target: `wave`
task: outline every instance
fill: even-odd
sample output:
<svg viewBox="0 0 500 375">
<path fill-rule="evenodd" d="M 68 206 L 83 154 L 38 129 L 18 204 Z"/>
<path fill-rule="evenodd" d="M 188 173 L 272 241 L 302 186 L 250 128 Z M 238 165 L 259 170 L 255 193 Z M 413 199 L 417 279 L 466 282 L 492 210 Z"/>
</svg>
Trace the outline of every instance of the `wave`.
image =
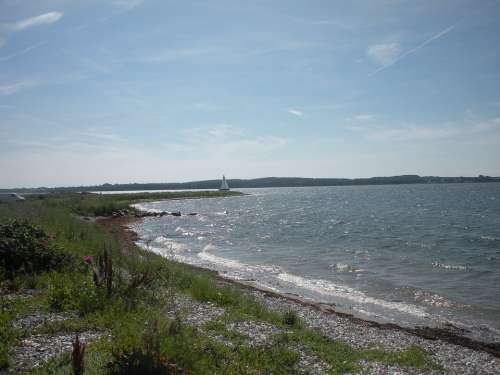
<svg viewBox="0 0 500 375">
<path fill-rule="evenodd" d="M 152 241 L 146 242 L 142 244 L 148 250 L 150 246 L 159 249 L 161 249 L 163 253 L 177 253 L 187 251 L 189 251 L 189 247 L 184 244 L 175 241 L 167 237 L 163 236 L 159 236 Z"/>
<path fill-rule="evenodd" d="M 330 268 L 338 272 L 363 272 L 364 270 L 360 268 L 353 266 L 349 264 L 339 263 L 336 263 L 329 265 L 329 269 Z"/>
<path fill-rule="evenodd" d="M 208 244 L 196 255 L 199 259 L 207 263 L 205 267 L 214 267 L 221 270 L 229 276 L 235 279 L 255 279 L 256 283 L 262 287 L 270 289 L 276 292 L 284 292 L 283 288 L 271 281 L 274 280 L 288 283 L 300 288 L 324 295 L 348 300 L 361 305 L 373 305 L 388 309 L 397 311 L 420 317 L 427 317 L 430 315 L 420 308 L 411 305 L 398 302 L 391 302 L 368 296 L 362 292 L 347 286 L 334 283 L 330 281 L 318 279 L 310 279 L 284 272 L 282 268 L 276 265 L 249 265 L 236 260 L 226 258 L 215 255 L 209 252 L 215 249 L 215 246 Z M 171 241 L 167 238 L 162 236 L 154 240 L 161 247 L 153 246 L 147 249 L 166 257 L 187 263 L 201 265 L 191 257 L 187 257 L 180 254 L 185 250 L 185 246 Z M 165 245 L 174 246 L 173 250 L 165 248 Z M 355 306 L 354 308 L 360 312 L 365 311 Z M 265 281 L 270 281 L 272 285 Z"/>
<path fill-rule="evenodd" d="M 301 288 L 306 289 L 321 294 L 340 298 L 352 301 L 357 303 L 375 305 L 388 309 L 395 310 L 420 317 L 427 317 L 430 315 L 420 308 L 411 305 L 398 302 L 390 302 L 368 296 L 362 292 L 346 286 L 333 283 L 333 282 L 320 279 L 310 279 L 286 273 L 282 273 L 277 276 L 280 280 L 296 285 Z"/>
<path fill-rule="evenodd" d="M 425 291 L 419 290 L 414 293 L 415 302 L 424 304 L 436 307 L 445 307 L 449 308 L 456 304 L 444 297 L 437 294 Z"/>
<path fill-rule="evenodd" d="M 134 204 L 133 204 L 130 206 L 140 211 L 150 213 L 160 213 L 164 211 L 162 210 L 161 210 L 153 208 L 149 208 L 146 206 L 142 204 L 138 203 Z"/>
<path fill-rule="evenodd" d="M 185 229 L 181 227 L 177 227 L 175 230 L 175 233 L 179 235 L 188 237 L 192 237 L 196 234 L 195 233 Z"/>
<path fill-rule="evenodd" d="M 486 236 L 481 236 L 480 239 L 485 241 L 489 241 L 493 242 L 500 241 L 500 238 L 499 238 L 492 236 L 484 235 Z"/>
<path fill-rule="evenodd" d="M 435 261 L 432 264 L 433 267 L 443 269 L 449 270 L 466 271 L 470 270 L 470 267 L 466 265 L 455 265 L 447 264 Z"/>
<path fill-rule="evenodd" d="M 214 246 L 209 244 L 203 248 L 202 252 L 198 253 L 199 258 L 214 264 L 242 271 L 254 273 L 276 273 L 281 272 L 281 267 L 274 265 L 251 265 L 245 264 L 235 260 L 230 259 L 217 256 L 207 252 L 216 248 Z"/>
</svg>

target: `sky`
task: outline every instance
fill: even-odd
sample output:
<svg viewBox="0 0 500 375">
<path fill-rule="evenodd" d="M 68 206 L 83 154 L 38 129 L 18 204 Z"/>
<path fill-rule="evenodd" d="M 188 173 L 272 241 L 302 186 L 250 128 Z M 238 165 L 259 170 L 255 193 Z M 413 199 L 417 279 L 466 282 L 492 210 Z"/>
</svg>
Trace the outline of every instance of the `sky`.
<svg viewBox="0 0 500 375">
<path fill-rule="evenodd" d="M 500 175 L 500 0 L 340 0 L 261 0 L 247 1 L 225 0 L 0 0 L 0 188 L 139 182 L 176 182 L 219 178 L 223 173 L 229 178 L 250 178 L 272 176 L 331 177 L 363 177 L 408 174 L 452 176 Z"/>
</svg>

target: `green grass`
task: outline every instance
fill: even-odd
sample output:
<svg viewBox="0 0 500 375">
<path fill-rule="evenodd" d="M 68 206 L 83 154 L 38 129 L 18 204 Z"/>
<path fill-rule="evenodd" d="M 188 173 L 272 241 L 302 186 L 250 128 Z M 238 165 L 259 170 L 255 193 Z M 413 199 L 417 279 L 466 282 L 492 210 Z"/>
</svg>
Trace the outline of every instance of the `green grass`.
<svg viewBox="0 0 500 375">
<path fill-rule="evenodd" d="M 203 197 L 221 196 L 220 192 L 194 193 L 157 193 L 108 195 L 52 194 L 39 197 L 34 196 L 22 204 L 0 205 L 0 222 L 17 218 L 40 226 L 45 232 L 54 235 L 55 244 L 76 259 L 73 267 L 60 270 L 50 270 L 39 274 L 19 276 L 12 280 L 0 280 L 2 288 L 34 288 L 40 292 L 34 298 L 6 300 L 0 296 L 0 366 L 9 364 L 8 350 L 29 333 L 10 329 L 12 320 L 17 316 L 38 311 L 68 312 L 72 318 L 61 322 L 43 325 L 35 332 L 44 334 L 69 333 L 97 330 L 112 334 L 113 340 L 103 339 L 89 346 L 85 355 L 86 374 L 104 374 L 113 354 L 127 349 L 146 350 L 151 332 L 151 325 L 155 323 L 156 340 L 163 355 L 181 368 L 197 374 L 255 374 L 272 373 L 276 374 L 295 373 L 299 355 L 292 349 L 298 343 L 309 352 L 319 357 L 331 366 L 333 375 L 359 370 L 358 360 L 376 361 L 384 364 L 412 367 L 427 371 L 437 368 L 425 351 L 417 347 L 394 353 L 376 349 L 359 351 L 344 343 L 333 340 L 305 327 L 299 316 L 293 310 L 281 312 L 271 311 L 239 287 L 220 282 L 212 272 L 198 270 L 186 265 L 167 260 L 137 247 L 114 235 L 98 224 L 81 220 L 76 215 L 106 214 L 113 210 L 125 208 L 131 203 L 143 200 L 204 196 Z M 164 318 L 173 293 L 184 293 L 199 301 L 214 303 L 225 308 L 226 314 L 218 320 L 209 323 L 203 328 L 223 336 L 235 345 L 230 346 L 209 337 L 206 333 L 182 323 L 182 317 L 172 320 Z M 246 336 L 226 329 L 225 323 L 239 320 L 254 320 L 267 322 L 281 328 L 286 332 L 275 337 L 271 346 L 260 348 L 249 347 Z M 105 249 L 111 255 L 114 269 L 113 293 L 109 295 L 94 285 L 91 270 L 83 261 L 83 256 L 100 254 Z M 67 354 L 36 370 L 35 374 L 70 374 L 72 369 Z M 155 280 L 146 287 L 130 288 L 131 280 L 147 270 L 154 273 Z"/>
</svg>

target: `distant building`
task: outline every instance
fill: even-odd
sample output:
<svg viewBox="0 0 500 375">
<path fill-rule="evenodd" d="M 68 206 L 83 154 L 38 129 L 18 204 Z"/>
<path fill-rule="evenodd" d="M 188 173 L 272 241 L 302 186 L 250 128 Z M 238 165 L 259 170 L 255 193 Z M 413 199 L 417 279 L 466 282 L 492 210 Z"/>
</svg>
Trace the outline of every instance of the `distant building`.
<svg viewBox="0 0 500 375">
<path fill-rule="evenodd" d="M 25 201 L 25 198 L 15 193 L 0 193 L 0 203 L 18 202 Z"/>
</svg>

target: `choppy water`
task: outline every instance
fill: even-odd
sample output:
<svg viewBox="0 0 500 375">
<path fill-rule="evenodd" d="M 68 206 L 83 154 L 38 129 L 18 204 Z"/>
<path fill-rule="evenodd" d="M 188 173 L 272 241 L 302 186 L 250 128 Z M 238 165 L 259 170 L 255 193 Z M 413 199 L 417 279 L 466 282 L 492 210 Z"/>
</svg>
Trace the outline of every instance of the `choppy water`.
<svg viewBox="0 0 500 375">
<path fill-rule="evenodd" d="M 344 309 L 376 319 L 406 325 L 423 324 L 437 326 L 449 323 L 468 329 L 470 335 L 487 340 L 500 340 L 500 183 L 462 184 L 289 188 L 241 190 L 251 195 L 236 197 L 167 201 L 142 204 L 141 209 L 166 211 L 197 212 L 196 216 L 149 218 L 135 228 L 143 239 L 142 245 L 167 257 L 216 270 L 231 278 L 249 280 L 276 291 L 297 294 L 320 302 L 333 303 Z"/>
</svg>

